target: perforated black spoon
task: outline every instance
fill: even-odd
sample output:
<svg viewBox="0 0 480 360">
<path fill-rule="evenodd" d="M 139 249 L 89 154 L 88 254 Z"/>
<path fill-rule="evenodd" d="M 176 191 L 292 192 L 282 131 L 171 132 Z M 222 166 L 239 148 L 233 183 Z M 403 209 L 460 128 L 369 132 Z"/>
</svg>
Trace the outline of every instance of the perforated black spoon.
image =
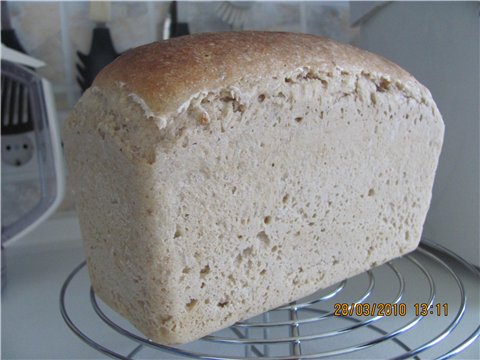
<svg viewBox="0 0 480 360">
<path fill-rule="evenodd" d="M 97 74 L 107 65 L 112 62 L 115 58 L 119 56 L 114 47 L 109 28 L 105 25 L 110 18 L 110 3 L 106 1 L 90 1 L 90 18 L 96 22 L 96 26 L 93 30 L 90 50 L 88 54 L 77 51 L 79 61 L 76 66 L 78 72 L 77 81 L 83 92 L 90 87 Z"/>
</svg>

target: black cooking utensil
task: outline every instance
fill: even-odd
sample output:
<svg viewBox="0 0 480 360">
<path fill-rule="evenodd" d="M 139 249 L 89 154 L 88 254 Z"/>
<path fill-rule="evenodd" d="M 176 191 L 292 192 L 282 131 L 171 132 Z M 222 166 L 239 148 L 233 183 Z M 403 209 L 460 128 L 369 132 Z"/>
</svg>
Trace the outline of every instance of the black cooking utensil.
<svg viewBox="0 0 480 360">
<path fill-rule="evenodd" d="M 1 1 L 1 24 L 2 28 L 1 33 L 1 42 L 8 47 L 18 51 L 27 54 L 24 48 L 21 44 L 17 37 L 14 29 L 12 28 L 8 8 L 7 1 Z"/>
<path fill-rule="evenodd" d="M 170 5 L 171 24 L 170 27 L 170 38 L 186 35 L 190 34 L 189 30 L 188 23 L 179 23 L 178 20 L 178 16 L 177 1 L 173 1 Z"/>
<path fill-rule="evenodd" d="M 109 28 L 104 23 L 109 20 L 109 10 L 110 4 L 107 2 L 100 2 L 92 1 L 90 4 L 90 17 L 96 22 L 96 26 L 93 30 L 90 50 L 88 54 L 77 51 L 79 61 L 76 66 L 78 71 L 77 82 L 83 91 L 90 87 L 97 74 L 107 65 L 112 62 L 115 58 L 119 56 L 114 47 Z"/>
</svg>

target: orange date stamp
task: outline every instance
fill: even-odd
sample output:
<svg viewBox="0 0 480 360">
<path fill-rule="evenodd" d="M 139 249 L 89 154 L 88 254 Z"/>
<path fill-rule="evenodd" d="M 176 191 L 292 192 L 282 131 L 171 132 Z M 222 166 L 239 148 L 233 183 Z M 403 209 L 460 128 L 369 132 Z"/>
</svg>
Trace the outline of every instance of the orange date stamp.
<svg viewBox="0 0 480 360">
<path fill-rule="evenodd" d="M 407 316 L 407 305 L 403 303 L 335 303 L 333 316 L 377 316 L 381 317 L 386 316 Z M 448 316 L 448 303 L 439 304 L 415 303 L 412 308 L 413 313 L 416 317 L 423 316 L 421 317 L 432 316 Z"/>
</svg>

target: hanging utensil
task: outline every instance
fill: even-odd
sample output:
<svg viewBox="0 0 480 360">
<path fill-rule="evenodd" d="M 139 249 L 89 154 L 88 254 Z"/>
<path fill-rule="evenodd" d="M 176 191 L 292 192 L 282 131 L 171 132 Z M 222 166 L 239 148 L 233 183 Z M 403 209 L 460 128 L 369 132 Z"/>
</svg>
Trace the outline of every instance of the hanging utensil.
<svg viewBox="0 0 480 360">
<path fill-rule="evenodd" d="M 222 1 L 217 3 L 215 10 L 218 16 L 225 22 L 231 26 L 233 30 L 243 30 L 244 24 L 250 12 L 250 9 L 254 3 L 253 1 Z"/>
<path fill-rule="evenodd" d="M 90 1 L 89 17 L 96 23 L 96 27 L 93 29 L 91 46 L 88 54 L 77 51 L 79 61 L 76 66 L 78 71 L 77 81 L 83 91 L 90 87 L 95 77 L 103 68 L 114 60 L 120 54 L 116 52 L 111 36 L 110 31 L 106 24 L 111 18 L 111 4 L 107 1 Z"/>
<path fill-rule="evenodd" d="M 178 22 L 178 14 L 177 1 L 172 1 L 170 5 L 170 15 L 171 19 L 169 35 L 168 38 L 172 38 L 185 35 L 189 35 L 190 33 L 188 23 L 184 23 Z"/>
<path fill-rule="evenodd" d="M 10 48 L 21 52 L 26 53 L 24 48 L 18 39 L 16 33 L 11 24 L 7 1 L 1 1 L 1 23 L 2 27 L 1 34 L 1 42 Z"/>
</svg>

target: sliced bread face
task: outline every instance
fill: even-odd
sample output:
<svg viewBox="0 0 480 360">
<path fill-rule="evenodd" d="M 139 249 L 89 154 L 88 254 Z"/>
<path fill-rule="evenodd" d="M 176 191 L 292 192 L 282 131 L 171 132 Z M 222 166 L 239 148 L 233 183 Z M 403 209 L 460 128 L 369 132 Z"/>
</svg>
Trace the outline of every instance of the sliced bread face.
<svg viewBox="0 0 480 360">
<path fill-rule="evenodd" d="M 148 45 L 128 52 L 105 69 L 77 104 L 64 130 L 67 162 L 79 214 L 91 281 L 97 295 L 152 340 L 169 345 L 188 342 L 244 319 L 292 301 L 416 249 L 430 202 L 434 176 L 443 140 L 444 123 L 428 90 L 398 66 L 367 52 L 311 35 L 246 32 L 196 35 Z"/>
</svg>

